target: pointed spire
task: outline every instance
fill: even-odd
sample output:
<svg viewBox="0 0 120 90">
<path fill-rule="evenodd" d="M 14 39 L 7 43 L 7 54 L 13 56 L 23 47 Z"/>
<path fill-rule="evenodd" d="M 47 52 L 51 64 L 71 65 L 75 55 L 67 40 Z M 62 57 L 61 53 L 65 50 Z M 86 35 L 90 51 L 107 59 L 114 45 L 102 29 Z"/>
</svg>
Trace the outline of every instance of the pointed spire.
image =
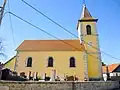
<svg viewBox="0 0 120 90">
<path fill-rule="evenodd" d="M 88 10 L 84 2 L 83 7 L 81 17 L 80 19 L 85 18 L 92 18 L 92 16 Z"/>
</svg>

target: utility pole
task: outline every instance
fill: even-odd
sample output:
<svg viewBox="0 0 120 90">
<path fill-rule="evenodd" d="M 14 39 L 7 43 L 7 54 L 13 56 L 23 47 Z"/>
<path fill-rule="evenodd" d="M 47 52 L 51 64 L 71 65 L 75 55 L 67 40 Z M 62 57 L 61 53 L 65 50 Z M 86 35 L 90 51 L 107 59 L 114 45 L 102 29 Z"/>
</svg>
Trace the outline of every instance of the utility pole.
<svg viewBox="0 0 120 90">
<path fill-rule="evenodd" d="M 1 7 L 0 5 L 0 27 L 1 25 L 3 16 L 5 7 L 7 0 L 4 0 L 3 4 L 2 5 Z"/>
<path fill-rule="evenodd" d="M 0 5 L 0 27 L 1 25 L 3 16 L 6 3 L 7 0 L 3 0 L 5 1 L 3 3 L 1 7 Z M 2 73 L 3 63 L 2 65 L 0 61 L 0 81 L 1 79 Z"/>
</svg>

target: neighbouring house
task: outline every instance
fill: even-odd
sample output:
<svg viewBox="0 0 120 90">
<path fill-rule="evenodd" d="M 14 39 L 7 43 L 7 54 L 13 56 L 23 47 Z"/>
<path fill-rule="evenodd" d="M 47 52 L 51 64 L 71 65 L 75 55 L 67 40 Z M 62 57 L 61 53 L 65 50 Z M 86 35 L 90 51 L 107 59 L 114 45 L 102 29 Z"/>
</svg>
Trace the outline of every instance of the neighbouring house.
<svg viewBox="0 0 120 90">
<path fill-rule="evenodd" d="M 116 80 L 115 79 L 119 79 L 120 80 L 120 64 L 112 64 L 107 66 L 102 66 L 103 69 L 103 77 L 107 76 L 108 77 L 109 74 L 110 79 Z M 108 74 L 108 75 L 107 74 Z"/>
<path fill-rule="evenodd" d="M 15 70 L 15 66 L 16 56 L 13 57 L 5 63 L 4 64 L 4 68 L 8 68 L 13 71 Z"/>
<path fill-rule="evenodd" d="M 16 59 L 13 59 L 13 62 L 12 61 L 8 61 L 7 65 L 12 65 L 8 67 L 13 68 L 14 66 L 14 71 L 16 71 L 19 75 L 24 73 L 27 77 L 32 77 L 36 76 L 36 74 L 42 78 L 46 76 L 46 77 L 50 77 L 54 81 L 56 77 L 60 79 L 60 80 L 64 80 L 66 76 L 67 77 L 73 77 L 73 76 L 77 78 L 77 80 L 98 80 L 102 79 L 102 70 L 101 55 L 100 51 L 98 35 L 96 26 L 98 19 L 92 17 L 92 16 L 85 5 L 83 5 L 82 13 L 80 18 L 78 21 L 77 28 L 78 34 L 78 38 L 73 40 L 24 40 L 22 44 L 16 49 L 17 52 Z M 99 49 L 97 49 L 93 48 L 93 46 L 97 48 Z M 9 64 L 9 63 L 13 63 L 13 64 Z"/>
</svg>

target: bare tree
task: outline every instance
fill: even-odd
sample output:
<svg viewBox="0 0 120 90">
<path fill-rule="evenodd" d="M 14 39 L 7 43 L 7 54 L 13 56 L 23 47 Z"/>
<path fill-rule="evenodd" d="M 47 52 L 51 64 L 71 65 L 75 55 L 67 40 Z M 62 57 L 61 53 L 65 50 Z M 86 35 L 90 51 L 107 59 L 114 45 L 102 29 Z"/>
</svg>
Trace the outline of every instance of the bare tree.
<svg viewBox="0 0 120 90">
<path fill-rule="evenodd" d="M 6 56 L 4 52 L 5 50 L 4 46 L 6 45 L 3 44 L 3 40 L 4 39 L 0 38 L 0 80 L 1 80 L 2 73 L 2 69 L 4 65 L 1 63 L 1 61 L 5 59 Z"/>
<path fill-rule="evenodd" d="M 0 60 L 1 60 L 5 59 L 7 56 L 5 53 L 5 43 L 4 45 L 3 40 L 4 39 L 0 38 Z M 0 62 L 1 62 L 2 61 L 0 61 Z"/>
</svg>

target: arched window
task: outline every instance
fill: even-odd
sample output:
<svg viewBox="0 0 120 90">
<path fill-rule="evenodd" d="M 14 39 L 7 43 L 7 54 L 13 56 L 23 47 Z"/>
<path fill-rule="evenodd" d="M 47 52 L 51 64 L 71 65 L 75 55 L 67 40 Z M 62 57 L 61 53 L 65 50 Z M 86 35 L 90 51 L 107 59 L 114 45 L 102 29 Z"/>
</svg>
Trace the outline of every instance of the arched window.
<svg viewBox="0 0 120 90">
<path fill-rule="evenodd" d="M 54 58 L 50 57 L 48 59 L 48 67 L 53 67 L 53 59 Z"/>
<path fill-rule="evenodd" d="M 87 35 L 91 35 L 91 26 L 89 25 L 86 26 Z"/>
<path fill-rule="evenodd" d="M 70 59 L 70 67 L 75 67 L 75 59 L 76 58 L 72 57 Z"/>
<path fill-rule="evenodd" d="M 27 67 L 32 67 L 32 57 L 29 57 L 27 60 Z"/>
</svg>

